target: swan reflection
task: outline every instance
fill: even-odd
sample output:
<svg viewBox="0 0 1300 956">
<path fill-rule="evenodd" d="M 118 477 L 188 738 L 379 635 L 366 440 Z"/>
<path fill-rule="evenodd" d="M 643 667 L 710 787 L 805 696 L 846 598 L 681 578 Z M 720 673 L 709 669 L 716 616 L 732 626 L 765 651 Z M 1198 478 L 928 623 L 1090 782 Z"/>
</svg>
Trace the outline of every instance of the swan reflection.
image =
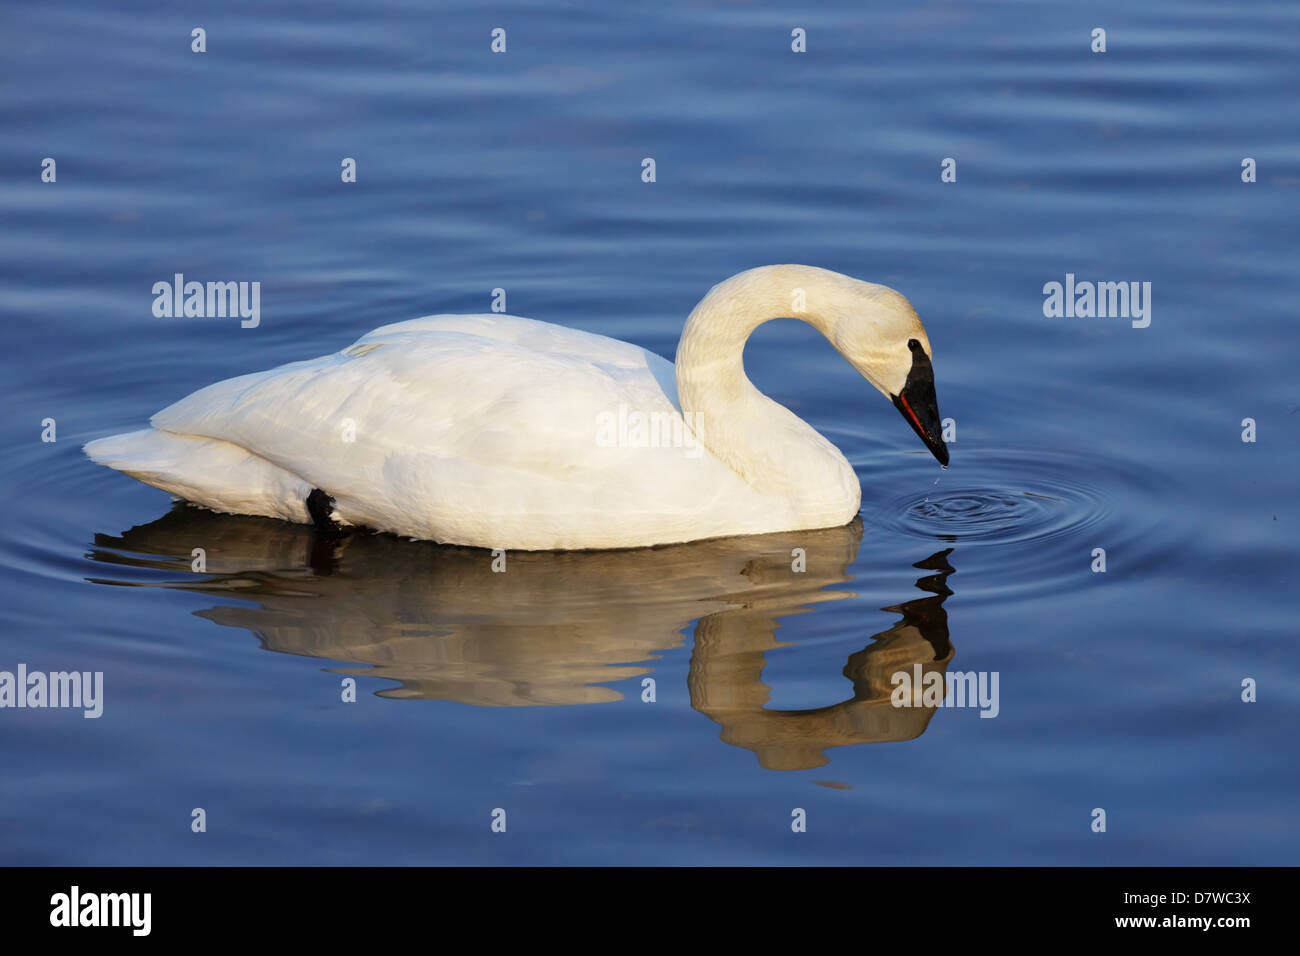
<svg viewBox="0 0 1300 956">
<path fill-rule="evenodd" d="M 655 659 L 682 645 L 694 621 L 688 682 L 692 707 L 721 725 L 721 740 L 752 751 L 765 768 L 798 769 L 824 765 L 829 747 L 915 738 L 924 732 L 935 708 L 891 706 L 891 674 L 916 667 L 942 674 L 952 657 L 945 611 L 950 548 L 919 562 L 921 596 L 887 608 L 902 618 L 849 657 L 843 671 L 853 688 L 847 700 L 810 710 L 769 710 L 762 675 L 767 651 L 781 646 L 773 635 L 781 619 L 856 595 L 844 589 L 863 534 L 860 520 L 839 528 L 715 540 L 631 551 L 507 553 L 504 573 L 493 572 L 493 553 L 369 533 L 326 539 L 309 527 L 265 519 L 218 515 L 179 505 L 158 520 L 114 536 L 97 535 L 89 557 L 103 563 L 184 573 L 185 579 L 166 583 L 95 578 L 103 584 L 171 587 L 239 599 L 196 612 L 217 624 L 250 630 L 269 650 L 341 662 L 334 673 L 384 678 L 396 684 L 376 692 L 382 697 L 450 700 L 480 706 L 591 704 L 623 699 L 623 693 L 607 684 L 652 675 Z"/>
</svg>

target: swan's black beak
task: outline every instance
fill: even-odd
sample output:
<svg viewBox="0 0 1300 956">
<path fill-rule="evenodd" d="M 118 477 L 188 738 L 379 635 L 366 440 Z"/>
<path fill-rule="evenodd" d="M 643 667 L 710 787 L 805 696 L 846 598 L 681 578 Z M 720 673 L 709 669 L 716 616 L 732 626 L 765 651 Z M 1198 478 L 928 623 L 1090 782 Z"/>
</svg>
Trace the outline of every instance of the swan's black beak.
<svg viewBox="0 0 1300 956">
<path fill-rule="evenodd" d="M 932 364 L 924 351 L 919 345 L 913 349 L 913 364 L 901 394 L 892 397 L 892 401 L 941 465 L 947 466 L 949 462 L 949 453 L 942 438 L 942 426 L 938 411 Z"/>
</svg>

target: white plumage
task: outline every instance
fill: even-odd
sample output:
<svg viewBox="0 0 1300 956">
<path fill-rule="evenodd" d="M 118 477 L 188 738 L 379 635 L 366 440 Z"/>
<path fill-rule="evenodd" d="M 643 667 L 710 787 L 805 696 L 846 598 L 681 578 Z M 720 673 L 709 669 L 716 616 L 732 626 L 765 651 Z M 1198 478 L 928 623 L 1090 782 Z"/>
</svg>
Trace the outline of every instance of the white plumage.
<svg viewBox="0 0 1300 956">
<path fill-rule="evenodd" d="M 918 319 L 898 293 L 810 267 L 786 266 L 750 270 L 715 288 L 694 312 L 684 333 L 677 366 L 630 343 L 533 320 L 505 315 L 439 315 L 383 326 L 335 354 L 217 382 L 154 414 L 152 428 L 90 442 L 85 449 L 90 458 L 211 510 L 310 522 L 305 498 L 316 488 L 333 497 L 333 520 L 412 537 L 473 546 L 530 550 L 633 547 L 694 539 L 846 524 L 857 512 L 861 489 L 839 451 L 808 425 L 752 388 L 739 365 L 744 340 L 758 323 L 786 312 L 792 282 L 824 290 L 824 302 L 799 316 L 819 326 L 854 365 L 859 361 L 833 333 L 837 315 L 855 304 L 863 322 L 856 348 L 880 345 L 881 333 L 925 336 Z M 650 447 L 628 420 L 665 424 L 679 447 Z M 691 394 L 685 419 L 677 386 Z"/>
</svg>

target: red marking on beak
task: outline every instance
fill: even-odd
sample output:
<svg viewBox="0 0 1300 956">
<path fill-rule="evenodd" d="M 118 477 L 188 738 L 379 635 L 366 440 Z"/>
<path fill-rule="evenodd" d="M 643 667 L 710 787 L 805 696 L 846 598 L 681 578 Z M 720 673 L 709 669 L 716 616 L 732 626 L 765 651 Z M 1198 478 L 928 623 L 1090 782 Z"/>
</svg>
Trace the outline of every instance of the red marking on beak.
<svg viewBox="0 0 1300 956">
<path fill-rule="evenodd" d="M 925 431 L 921 425 L 917 417 L 911 408 L 904 394 L 900 393 L 899 398 L 911 420 L 916 428 L 919 434 L 924 435 Z"/>
</svg>

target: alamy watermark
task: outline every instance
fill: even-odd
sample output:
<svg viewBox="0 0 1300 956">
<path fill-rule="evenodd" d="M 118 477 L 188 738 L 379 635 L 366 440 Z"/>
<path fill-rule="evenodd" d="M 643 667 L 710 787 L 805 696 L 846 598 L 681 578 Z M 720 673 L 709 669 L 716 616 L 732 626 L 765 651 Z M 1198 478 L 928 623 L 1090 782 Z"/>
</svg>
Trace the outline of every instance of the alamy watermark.
<svg viewBox="0 0 1300 956">
<path fill-rule="evenodd" d="M 79 886 L 72 885 L 68 893 L 56 893 L 51 898 L 50 925 L 54 927 L 119 927 L 130 928 L 134 936 L 148 936 L 151 931 L 151 892 L 105 893 L 82 892 Z"/>
<path fill-rule="evenodd" d="M 685 448 L 685 458 L 699 458 L 703 451 L 703 446 L 695 433 L 703 414 L 699 412 L 674 413 L 657 411 L 647 412 L 630 408 L 625 404 L 620 404 L 616 410 L 601 411 L 595 418 L 597 447 L 618 448 Z"/>
<path fill-rule="evenodd" d="M 187 317 L 210 318 L 240 317 L 242 328 L 256 328 L 260 323 L 260 281 L 225 282 L 211 281 L 204 283 L 196 281 L 185 281 L 183 274 L 177 272 L 170 283 L 165 280 L 154 283 L 151 291 L 154 296 L 153 315 L 158 318 Z"/>
<path fill-rule="evenodd" d="M 1000 713 L 999 690 L 999 671 L 945 672 L 935 671 L 923 672 L 921 663 L 914 663 L 912 671 L 897 671 L 891 677 L 891 702 L 894 707 L 963 707 L 980 708 L 980 718 L 994 718 Z"/>
<path fill-rule="evenodd" d="M 0 708 L 83 708 L 83 718 L 99 718 L 103 710 L 103 672 L 58 671 L 54 672 L 28 671 L 26 664 L 19 663 L 15 672 L 0 669 Z"/>
<path fill-rule="evenodd" d="M 1043 286 L 1043 315 L 1050 318 L 1068 317 L 1129 318 L 1133 328 L 1147 328 L 1151 322 L 1151 282 L 1076 281 L 1073 273 L 1066 273 L 1065 282 L 1050 281 Z"/>
</svg>

